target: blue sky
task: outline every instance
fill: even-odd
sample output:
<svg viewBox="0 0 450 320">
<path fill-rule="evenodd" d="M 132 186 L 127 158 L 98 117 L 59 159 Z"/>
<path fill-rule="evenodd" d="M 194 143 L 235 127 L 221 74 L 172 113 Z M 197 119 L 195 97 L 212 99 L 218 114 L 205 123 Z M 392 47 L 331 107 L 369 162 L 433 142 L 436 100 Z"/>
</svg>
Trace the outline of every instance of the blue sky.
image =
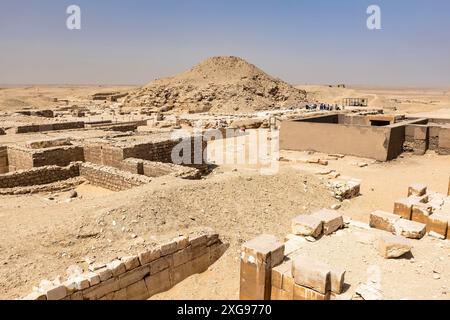
<svg viewBox="0 0 450 320">
<path fill-rule="evenodd" d="M 243 57 L 269 73 L 292 83 L 341 83 L 368 85 L 417 86 L 450 86 L 450 0 L 394 0 L 387 1 L 345 0 L 339 1 L 314 0 L 169 0 L 0 0 L 0 84 L 49 84 L 53 83 L 84 84 L 144 84 L 156 78 L 176 74 L 208 57 L 218 55 L 233 55 Z M 72 32 L 66 28 L 66 8 L 72 4 L 80 5 L 82 12 L 82 30 Z M 380 5 L 382 15 L 382 30 L 371 31 L 366 28 L 366 8 L 372 4 Z"/>
</svg>

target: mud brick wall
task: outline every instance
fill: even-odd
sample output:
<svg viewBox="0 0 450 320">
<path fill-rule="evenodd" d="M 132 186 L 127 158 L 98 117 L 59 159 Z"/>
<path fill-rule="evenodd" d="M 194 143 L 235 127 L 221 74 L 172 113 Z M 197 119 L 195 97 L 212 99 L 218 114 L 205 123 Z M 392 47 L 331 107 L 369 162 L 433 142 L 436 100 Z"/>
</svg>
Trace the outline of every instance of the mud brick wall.
<svg viewBox="0 0 450 320">
<path fill-rule="evenodd" d="M 0 175 L 0 188 L 10 188 L 23 187 L 37 185 L 42 185 L 64 180 L 65 180 L 79 176 L 79 164 L 72 164 L 66 167 L 51 166 L 36 168 L 30 170 L 24 171 L 12 172 Z"/>
<path fill-rule="evenodd" d="M 450 155 L 450 126 L 445 126 L 447 127 L 442 127 L 439 131 L 439 142 L 438 153 L 444 155 Z"/>
<path fill-rule="evenodd" d="M 80 175 L 94 185 L 108 189 L 114 191 L 121 191 L 129 189 L 146 184 L 151 182 L 151 179 L 147 177 L 126 172 L 124 172 L 116 168 L 103 166 L 98 165 L 90 163 L 82 163 L 80 166 Z"/>
<path fill-rule="evenodd" d="M 86 162 L 90 162 L 95 164 L 108 166 L 117 168 L 121 168 L 124 158 L 124 154 L 122 148 L 107 145 L 107 144 L 96 143 L 94 144 L 84 145 L 84 157 Z"/>
<path fill-rule="evenodd" d="M 26 170 L 33 168 L 33 161 L 32 154 L 28 149 L 15 146 L 9 146 L 8 149 L 8 153 L 9 171 Z"/>
<path fill-rule="evenodd" d="M 16 133 L 18 134 L 27 133 L 38 132 L 55 131 L 62 130 L 79 129 L 84 128 L 84 122 L 64 122 L 60 123 L 52 123 L 48 124 L 32 125 L 28 125 L 20 126 L 16 127 Z"/>
<path fill-rule="evenodd" d="M 227 248 L 220 240 L 218 234 L 211 232 L 206 232 L 188 237 L 181 236 L 168 242 L 146 250 L 137 255 L 122 258 L 103 265 L 99 264 L 90 267 L 90 272 L 73 277 L 60 284 L 49 284 L 45 287 L 38 288 L 24 299 L 29 300 L 146 300 L 156 294 L 166 291 L 192 275 L 204 272 L 214 263 L 218 260 Z"/>
<path fill-rule="evenodd" d="M 70 146 L 58 147 L 43 149 L 30 149 L 17 146 L 13 146 L 8 148 L 9 167 L 10 171 L 25 170 L 37 167 L 57 165 L 58 166 L 68 166 L 71 162 L 84 161 L 84 155 L 83 148 L 79 146 Z"/>
<path fill-rule="evenodd" d="M 172 163 L 172 151 L 184 140 L 180 139 L 174 139 L 170 140 L 158 141 L 150 143 L 138 144 L 123 148 L 124 158 L 136 158 L 150 161 L 166 163 Z M 191 147 L 190 153 L 191 151 L 190 160 L 191 164 L 194 164 L 196 159 L 203 162 L 203 154 L 207 146 L 207 141 L 203 141 L 203 136 L 189 137 Z M 199 144 L 199 149 L 195 148 L 196 144 Z"/>
<path fill-rule="evenodd" d="M 0 174 L 3 174 L 9 172 L 8 156 L 7 147 L 5 146 L 0 146 Z"/>
<path fill-rule="evenodd" d="M 72 162 L 84 161 L 84 152 L 82 147 L 78 146 L 67 146 L 65 147 L 58 147 L 39 150 L 33 154 L 33 167 L 38 167 L 51 165 L 66 166 Z"/>
</svg>

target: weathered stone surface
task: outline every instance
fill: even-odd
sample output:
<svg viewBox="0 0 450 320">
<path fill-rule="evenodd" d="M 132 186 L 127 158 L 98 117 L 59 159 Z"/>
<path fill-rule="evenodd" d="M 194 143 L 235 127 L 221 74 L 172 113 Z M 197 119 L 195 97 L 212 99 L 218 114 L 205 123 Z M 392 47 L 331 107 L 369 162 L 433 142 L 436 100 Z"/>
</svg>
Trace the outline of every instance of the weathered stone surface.
<svg viewBox="0 0 450 320">
<path fill-rule="evenodd" d="M 47 300 L 60 300 L 64 299 L 67 295 L 67 288 L 63 285 L 58 285 L 51 288 L 46 291 Z"/>
<path fill-rule="evenodd" d="M 426 185 L 417 183 L 410 186 L 409 185 L 408 192 L 408 196 L 422 196 L 426 194 L 427 192 L 427 187 Z"/>
<path fill-rule="evenodd" d="M 412 220 L 420 223 L 427 224 L 429 216 L 431 215 L 432 209 L 429 205 L 421 203 L 417 204 L 414 204 L 412 210 Z"/>
<path fill-rule="evenodd" d="M 400 236 L 401 236 L 412 239 L 421 239 L 425 236 L 426 232 L 426 225 L 422 223 L 417 222 L 403 219 L 400 219 L 395 225 L 396 234 Z"/>
<path fill-rule="evenodd" d="M 277 237 L 270 235 L 261 235 L 243 244 L 242 249 L 243 254 L 244 252 L 244 258 L 246 262 L 258 264 L 265 264 L 271 268 L 272 268 L 278 265 L 283 262 L 284 256 L 284 244 L 278 241 Z"/>
<path fill-rule="evenodd" d="M 169 270 L 165 270 L 161 272 L 147 277 L 146 276 L 145 280 L 148 291 L 150 297 L 161 292 L 163 292 L 167 290 L 171 287 L 170 275 Z"/>
<path fill-rule="evenodd" d="M 102 282 L 107 280 L 111 278 L 112 278 L 113 275 L 111 270 L 108 268 L 104 268 L 96 271 L 97 274 L 99 275 L 100 279 Z"/>
<path fill-rule="evenodd" d="M 434 232 L 446 238 L 447 234 L 448 224 L 450 220 L 450 215 L 449 215 L 439 212 L 429 215 L 426 230 L 428 232 Z"/>
<path fill-rule="evenodd" d="M 134 269 L 130 272 L 128 272 L 119 276 L 118 279 L 120 288 L 126 288 L 126 287 L 143 279 L 147 276 L 150 275 L 150 269 L 149 265 L 145 265 L 138 268 Z"/>
<path fill-rule="evenodd" d="M 330 270 L 331 290 L 332 292 L 336 294 L 340 294 L 343 292 L 345 281 L 345 277 L 346 271 L 343 269 L 335 267 L 331 267 Z"/>
<path fill-rule="evenodd" d="M 89 272 L 86 276 L 90 284 L 90 286 L 94 286 L 100 283 L 101 280 L 99 275 L 93 272 Z"/>
<path fill-rule="evenodd" d="M 121 260 L 124 264 L 127 272 L 128 271 L 129 271 L 136 268 L 140 266 L 139 256 L 130 256 L 128 257 L 121 258 Z"/>
<path fill-rule="evenodd" d="M 107 264 L 107 268 L 111 270 L 113 277 L 116 277 L 126 272 L 126 268 L 124 263 L 122 261 L 118 260 L 115 260 Z"/>
<path fill-rule="evenodd" d="M 370 227 L 377 229 L 382 230 L 393 233 L 395 232 L 395 223 L 399 220 L 398 216 L 387 212 L 381 211 L 376 211 L 370 214 Z"/>
<path fill-rule="evenodd" d="M 294 278 L 296 284 L 302 286 L 312 289 L 322 294 L 327 294 L 331 289 L 331 277 L 330 268 L 326 265 L 309 258 L 301 256 L 295 258 L 292 265 L 292 274 Z"/>
<path fill-rule="evenodd" d="M 305 215 L 300 215 L 292 220 L 292 233 L 296 235 L 307 236 L 311 236 L 317 239 L 322 234 L 323 228 L 323 224 L 321 220 L 313 216 Z"/>
<path fill-rule="evenodd" d="M 295 284 L 294 287 L 294 291 L 293 300 L 300 301 L 321 301 L 330 300 L 331 293 L 329 292 L 325 293 L 325 294 L 318 292 L 314 290 L 301 285 Z"/>
<path fill-rule="evenodd" d="M 409 198 L 398 199 L 394 204 L 394 214 L 398 215 L 403 218 L 407 220 L 411 220 L 412 214 L 413 201 Z"/>
<path fill-rule="evenodd" d="M 148 264 L 153 261 L 159 259 L 161 256 L 161 251 L 159 247 L 156 247 L 145 250 L 144 252 L 143 252 L 139 254 L 139 257 L 140 263 L 142 266 Z"/>
<path fill-rule="evenodd" d="M 325 235 L 329 235 L 340 229 L 344 226 L 343 216 L 335 211 L 324 209 L 314 213 L 312 216 L 318 219 L 322 222 L 323 226 L 323 232 Z"/>
<path fill-rule="evenodd" d="M 406 238 L 392 235 L 388 234 L 383 234 L 385 235 L 380 236 L 379 243 L 379 251 L 380 255 L 387 259 L 398 258 L 410 252 L 412 247 Z"/>
<path fill-rule="evenodd" d="M 148 291 L 147 288 L 145 280 L 142 280 L 138 282 L 131 285 L 126 288 L 126 294 L 127 300 L 145 300 L 149 298 L 150 296 Z"/>
</svg>

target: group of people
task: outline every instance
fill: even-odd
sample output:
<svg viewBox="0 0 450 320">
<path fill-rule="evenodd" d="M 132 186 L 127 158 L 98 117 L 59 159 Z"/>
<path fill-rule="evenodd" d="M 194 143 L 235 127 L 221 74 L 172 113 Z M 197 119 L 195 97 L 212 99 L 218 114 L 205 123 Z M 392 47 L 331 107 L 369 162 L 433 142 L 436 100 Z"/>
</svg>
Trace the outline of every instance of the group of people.
<svg viewBox="0 0 450 320">
<path fill-rule="evenodd" d="M 310 104 L 306 105 L 306 110 L 312 110 L 329 111 L 338 110 L 342 110 L 342 108 L 336 104 L 337 105 L 333 105 L 322 103 L 318 104 Z"/>
</svg>

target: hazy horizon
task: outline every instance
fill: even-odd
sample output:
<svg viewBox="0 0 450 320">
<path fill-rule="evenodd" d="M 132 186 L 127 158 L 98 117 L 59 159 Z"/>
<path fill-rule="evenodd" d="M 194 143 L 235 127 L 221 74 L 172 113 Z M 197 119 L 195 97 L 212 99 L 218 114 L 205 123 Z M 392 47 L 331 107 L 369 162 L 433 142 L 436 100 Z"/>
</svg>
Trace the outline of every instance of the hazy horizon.
<svg viewBox="0 0 450 320">
<path fill-rule="evenodd" d="M 295 85 L 322 85 L 342 83 L 353 86 L 440 88 L 450 88 L 450 2 L 445 0 L 426 1 L 422 0 L 375 1 L 357 0 L 337 1 L 255 0 L 242 1 L 232 0 L 194 0 L 186 1 L 164 0 L 155 1 L 83 0 L 62 1 L 42 0 L 18 0 L 2 4 L 0 12 L 0 39 L 2 43 L 0 54 L 0 85 L 77 85 L 132 86 L 145 84 L 157 78 L 175 75 L 212 56 L 239 56 L 271 75 Z M 366 26 L 366 9 L 371 3 L 381 6 L 382 30 L 368 30 Z M 71 3 L 81 7 L 81 30 L 67 30 L 66 25 L 66 9 Z"/>
</svg>

